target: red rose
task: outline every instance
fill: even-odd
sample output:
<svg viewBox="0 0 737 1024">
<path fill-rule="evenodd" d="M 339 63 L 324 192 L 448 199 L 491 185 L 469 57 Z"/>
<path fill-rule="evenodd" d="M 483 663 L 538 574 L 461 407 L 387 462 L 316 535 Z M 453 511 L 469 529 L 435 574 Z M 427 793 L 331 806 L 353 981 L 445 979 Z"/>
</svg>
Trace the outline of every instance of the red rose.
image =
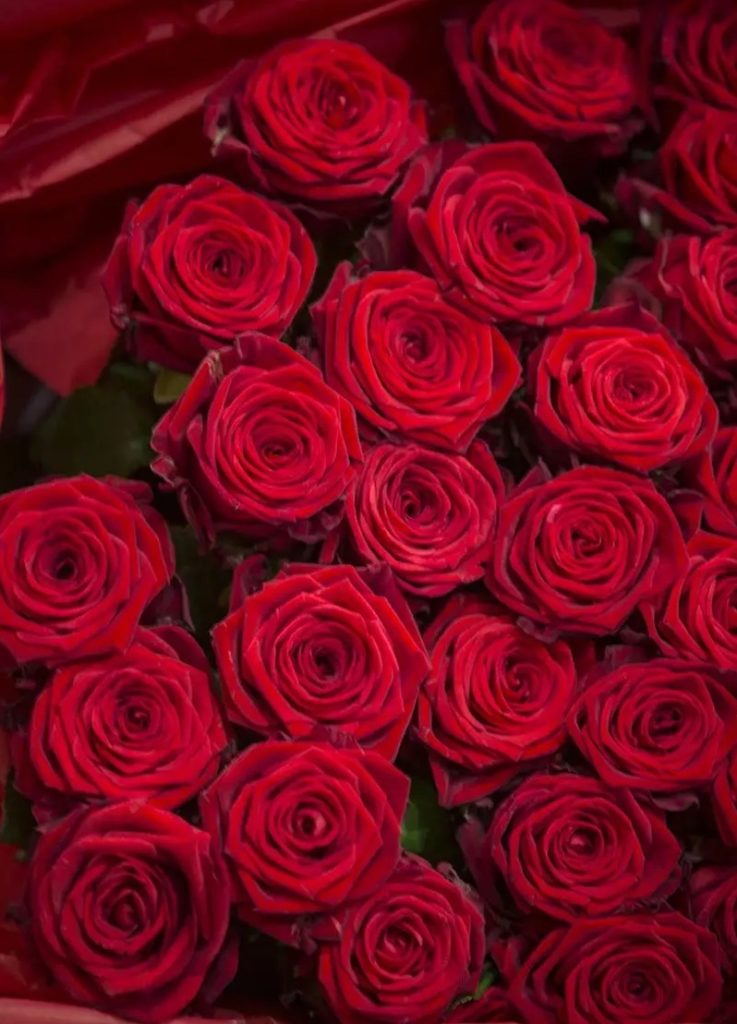
<svg viewBox="0 0 737 1024">
<path fill-rule="evenodd" d="M 15 781 L 24 792 L 42 806 L 68 802 L 140 798 L 164 808 L 175 808 L 195 796 L 215 777 L 227 739 L 211 686 L 207 660 L 195 641 L 180 627 L 138 629 L 126 653 L 66 665 L 56 671 L 33 705 L 26 746 L 31 774 L 27 780 L 21 776 Z"/>
<path fill-rule="evenodd" d="M 702 451 L 712 441 L 718 425 L 718 410 L 700 374 L 653 317 L 631 305 L 598 310 L 552 335 L 532 355 L 528 376 L 534 392 L 534 414 L 538 423 L 561 444 L 587 457 L 611 461 L 634 471 L 647 472 Z"/>
<path fill-rule="evenodd" d="M 284 206 L 243 190 L 223 179 L 204 174 L 186 185 L 159 185 L 139 207 L 130 206 L 103 277 L 114 325 L 124 331 L 136 357 L 179 370 L 192 370 L 207 352 L 232 342 L 241 335 L 254 330 L 277 337 L 289 326 L 306 297 L 316 268 L 316 255 L 308 235 L 294 215 Z"/>
<path fill-rule="evenodd" d="M 225 940 L 229 915 L 227 876 L 210 836 L 175 815 L 136 800 L 75 813 L 41 836 L 33 857 L 29 887 L 29 906 L 35 944 L 52 973 L 75 1001 L 113 1011 L 141 1022 L 164 1022 L 184 1009 L 201 991 Z"/>
<path fill-rule="evenodd" d="M 324 916 L 338 913 L 376 890 L 394 870 L 400 855 L 400 829 L 409 793 L 409 779 L 378 754 L 357 749 L 339 749 L 329 743 L 268 741 L 255 744 L 241 754 L 200 798 L 203 827 L 214 836 L 225 857 L 231 880 L 231 897 L 242 919 L 288 943 L 298 944 L 313 924 L 324 925 Z"/>
<path fill-rule="evenodd" d="M 323 944 L 319 954 L 318 975 L 327 999 L 340 1024 L 390 1024 L 435 1024 L 456 997 L 474 991 L 479 978 L 484 955 L 483 918 L 469 891 L 440 874 L 419 858 L 405 856 L 391 878 L 375 893 L 349 912 L 343 920 L 339 942 Z"/>
<path fill-rule="evenodd" d="M 208 99 L 205 110 L 205 132 L 213 145 L 214 152 L 228 159 L 239 173 L 260 190 L 284 195 L 308 206 L 352 217 L 361 213 L 392 190 L 410 157 L 427 141 L 424 106 L 412 100 L 409 86 L 360 46 L 333 38 L 288 40 L 270 50 L 258 60 L 238 64 Z"/>
<path fill-rule="evenodd" d="M 667 503 L 650 482 L 621 471 L 586 466 L 548 478 L 540 467 L 530 472 L 500 509 L 496 543 L 487 577 L 488 588 L 506 607 L 537 622 L 568 630 L 601 636 L 617 630 L 640 603 L 664 591 L 687 565 L 687 555 L 677 521 Z"/>
<path fill-rule="evenodd" d="M 641 223 L 647 223 L 655 218 L 662 218 L 668 228 L 699 234 L 711 234 L 725 228 L 737 228 L 737 111 L 728 112 L 712 108 L 695 108 L 685 110 L 659 151 L 657 165 L 653 170 L 656 182 L 635 178 L 622 178 L 617 187 L 617 197 L 622 205 L 636 213 Z"/>
<path fill-rule="evenodd" d="M 431 657 L 431 671 L 420 692 L 418 707 L 418 734 L 429 750 L 431 767 L 442 807 L 476 800 L 495 791 L 521 771 L 558 751 L 566 738 L 565 719 L 574 696 L 577 678 L 570 650 L 561 640 L 547 645 L 521 629 L 510 615 L 483 600 L 460 594 L 449 601 L 424 635 Z"/>
<path fill-rule="evenodd" d="M 502 334 L 490 324 L 480 323 L 446 303 L 434 280 L 409 270 L 373 272 L 361 279 L 351 279 L 351 265 L 340 264 L 325 295 L 311 310 L 319 334 L 326 381 L 353 404 L 366 437 L 376 440 L 383 435 L 394 435 L 448 450 L 464 451 L 485 421 L 499 413 L 519 381 L 520 368 L 515 355 Z"/>
<path fill-rule="evenodd" d="M 701 867 L 690 877 L 689 888 L 693 918 L 696 923 L 710 930 L 716 935 L 722 950 L 721 965 L 727 973 L 734 974 L 737 969 L 737 870 L 733 867 Z"/>
<path fill-rule="evenodd" d="M 652 4 L 649 10 L 655 15 L 650 28 L 656 49 L 651 77 L 654 81 L 654 94 L 657 99 L 680 107 L 696 104 L 737 111 L 737 15 L 730 0 L 667 0 L 669 2 Z"/>
<path fill-rule="evenodd" d="M 737 537 L 737 427 L 723 427 L 717 434 L 710 453 L 704 455 L 688 468 L 687 481 L 700 495 L 699 509 L 708 528 L 719 534 L 733 538 Z"/>
<path fill-rule="evenodd" d="M 640 261 L 617 283 L 642 301 L 652 301 L 657 315 L 681 345 L 714 376 L 729 380 L 737 360 L 737 300 L 732 283 L 737 273 L 737 231 L 730 229 L 705 240 L 697 236 L 667 235 L 659 240 L 654 258 L 650 261 Z"/>
<path fill-rule="evenodd" d="M 347 402 L 325 384 L 319 371 L 303 357 L 281 342 L 253 332 L 238 339 L 232 348 L 213 353 L 203 361 L 181 397 L 155 427 L 150 445 L 158 455 L 151 468 L 178 492 L 186 517 L 205 540 L 212 541 L 217 531 L 228 530 L 253 538 L 284 531 L 305 539 L 319 538 L 341 518 L 344 494 L 362 454 L 353 411 Z"/>
<path fill-rule="evenodd" d="M 481 892 L 493 897 L 493 879 L 500 876 L 520 911 L 527 914 L 543 914 L 563 921 L 594 917 L 634 909 L 640 902 L 664 898 L 678 886 L 680 846 L 657 811 L 640 805 L 628 791 L 611 789 L 595 779 L 568 774 L 537 774 L 526 780 L 496 809 L 489 830 L 483 838 L 476 834 L 473 825 L 466 827 L 465 845 L 470 866 Z"/>
<path fill-rule="evenodd" d="M 40 661 L 55 665 L 61 661 L 126 650 L 146 606 L 165 586 L 173 573 L 173 551 L 164 521 L 145 504 L 151 497 L 147 485 L 123 481 L 106 481 L 79 476 L 38 484 L 0 496 L 0 549 L 3 559 L 0 587 L 0 647 L 15 664 Z"/>
<path fill-rule="evenodd" d="M 718 829 L 723 842 L 730 847 L 737 847 L 737 748 L 732 747 L 728 757 L 719 767 L 714 783 L 712 794 L 712 804 Z"/>
<path fill-rule="evenodd" d="M 531 138 L 543 144 L 559 139 L 568 144 L 586 140 L 594 143 L 593 154 L 610 155 L 620 153 L 639 124 L 633 116 L 636 99 L 635 61 L 626 44 L 598 21 L 555 0 L 491 0 L 471 29 L 463 22 L 452 22 L 447 33 L 450 55 L 479 122 L 490 134 L 510 138 Z"/>
<path fill-rule="evenodd" d="M 636 1020 L 659 1024 L 707 1021 L 720 1002 L 722 982 L 717 964 L 718 945 L 713 935 L 676 912 L 579 921 L 550 933 L 525 961 L 510 986 L 510 996 L 528 1024 L 616 1024 L 630 1024 Z"/>
<path fill-rule="evenodd" d="M 307 738 L 318 724 L 353 736 L 358 743 L 393 760 L 409 722 L 427 665 L 424 647 L 405 602 L 386 568 L 358 570 L 350 566 L 318 567 L 292 564 L 235 609 L 213 631 L 213 642 L 230 720 L 266 736 L 284 732 L 294 739 Z"/>
<path fill-rule="evenodd" d="M 737 665 L 737 541 L 699 532 L 688 544 L 690 559 L 689 567 L 657 604 L 642 607 L 649 633 L 664 654 L 728 669 Z"/>
<path fill-rule="evenodd" d="M 461 585 L 481 578 L 493 544 L 499 502 L 503 493 L 503 482 L 495 461 L 484 442 L 475 441 L 464 456 L 434 451 L 412 444 L 397 446 L 388 443 L 376 446 L 367 453 L 361 473 L 348 496 L 345 523 L 352 547 L 361 561 L 367 563 L 386 563 L 394 572 L 401 587 L 409 593 L 429 597 L 443 595 Z"/>
<path fill-rule="evenodd" d="M 417 249 L 449 301 L 478 319 L 538 326 L 556 326 L 574 319 L 592 306 L 596 271 L 589 238 L 581 233 L 579 225 L 596 215 L 591 209 L 568 195 L 558 175 L 535 144 L 527 142 L 509 142 L 469 149 L 432 181 L 439 170 L 431 153 L 419 156 L 407 182 L 421 180 L 426 196 L 397 196 L 398 203 L 409 205 L 408 226 Z"/>
<path fill-rule="evenodd" d="M 671 659 L 654 659 L 649 662 L 623 665 L 587 685 L 570 711 L 569 726 L 571 737 L 603 781 L 609 785 L 657 793 L 678 793 L 707 785 L 714 779 L 720 762 L 737 741 L 737 678 L 725 677 L 714 668 Z"/>
<path fill-rule="evenodd" d="M 457 1024 L 457 1022 L 466 1022 L 470 1024 L 519 1024 L 520 1020 L 516 1011 L 509 1001 L 507 994 L 503 989 L 495 985 L 487 990 L 479 999 L 471 1000 L 462 1003 L 444 1018 L 447 1024 Z"/>
</svg>

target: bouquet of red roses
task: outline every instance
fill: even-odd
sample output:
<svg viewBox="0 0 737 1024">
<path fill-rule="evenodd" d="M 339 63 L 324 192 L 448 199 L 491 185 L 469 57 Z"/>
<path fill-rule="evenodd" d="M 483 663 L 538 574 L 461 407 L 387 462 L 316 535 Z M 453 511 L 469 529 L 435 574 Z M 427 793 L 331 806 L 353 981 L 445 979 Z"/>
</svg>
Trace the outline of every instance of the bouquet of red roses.
<svg viewBox="0 0 737 1024">
<path fill-rule="evenodd" d="M 19 245 L 0 257 L 0 318 L 10 359 L 0 481 L 0 860 L 0 1020 L 5 1024 L 207 1024 L 451 1024 L 728 1024 L 737 1017 L 737 13 L 727 0 L 666 0 L 620 5 L 557 0 L 349 5 L 281 3 L 259 23 L 246 3 L 80 3 L 60 23 L 7 23 L 11 71 L 2 109 L 0 236 Z M 71 37 L 80 43 L 74 72 L 59 60 Z M 28 395 L 28 370 L 47 386 Z"/>
</svg>

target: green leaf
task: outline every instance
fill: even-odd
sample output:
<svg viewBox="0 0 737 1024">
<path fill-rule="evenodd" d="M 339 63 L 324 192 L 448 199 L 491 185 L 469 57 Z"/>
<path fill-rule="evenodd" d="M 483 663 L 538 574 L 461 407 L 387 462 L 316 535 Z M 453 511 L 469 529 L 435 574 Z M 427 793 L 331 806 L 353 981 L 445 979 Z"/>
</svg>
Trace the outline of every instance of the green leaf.
<svg viewBox="0 0 737 1024">
<path fill-rule="evenodd" d="M 30 453 L 46 473 L 68 475 L 85 472 L 97 477 L 112 474 L 126 477 L 147 466 L 151 458 L 149 443 L 151 431 L 156 421 L 156 414 L 128 391 L 103 385 L 78 390 L 58 405 L 39 430 Z"/>
<path fill-rule="evenodd" d="M 177 572 L 183 582 L 187 592 L 192 619 L 199 639 L 206 644 L 211 627 L 226 615 L 227 611 L 223 596 L 230 582 L 230 572 L 221 563 L 212 552 L 202 552 L 194 531 L 188 526 L 172 526 L 171 532 L 175 548 Z"/>
<path fill-rule="evenodd" d="M 15 789 L 12 779 L 9 779 L 6 786 L 2 819 L 3 823 L 0 833 L 0 843 L 25 848 L 35 827 L 30 802 Z"/>
<path fill-rule="evenodd" d="M 156 376 L 153 391 L 153 400 L 158 405 L 165 405 L 174 403 L 182 394 L 191 380 L 191 375 L 164 369 L 160 369 Z"/>
<path fill-rule="evenodd" d="M 454 862 L 457 858 L 458 850 L 454 839 L 451 818 L 448 812 L 439 807 L 435 788 L 431 781 L 417 777 L 412 782 L 409 802 L 402 825 L 401 846 L 409 852 L 418 854 L 435 864 L 444 861 Z"/>
</svg>

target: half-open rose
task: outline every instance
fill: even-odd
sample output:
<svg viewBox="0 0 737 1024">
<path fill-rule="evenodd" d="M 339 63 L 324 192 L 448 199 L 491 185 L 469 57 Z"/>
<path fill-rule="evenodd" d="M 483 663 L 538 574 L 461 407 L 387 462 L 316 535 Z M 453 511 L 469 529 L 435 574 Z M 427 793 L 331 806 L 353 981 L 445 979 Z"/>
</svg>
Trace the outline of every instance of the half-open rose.
<svg viewBox="0 0 737 1024">
<path fill-rule="evenodd" d="M 431 670 L 422 688 L 418 705 L 418 736 L 429 750 L 431 767 L 442 806 L 451 806 L 483 797 L 501 787 L 517 773 L 550 756 L 562 746 L 566 736 L 565 719 L 575 693 L 576 675 L 571 651 L 562 640 L 546 645 L 520 628 L 509 614 L 488 602 L 465 594 L 452 597 L 424 635 L 431 656 Z"/>
<path fill-rule="evenodd" d="M 696 922 L 714 933 L 719 941 L 722 952 L 721 962 L 726 972 L 733 975 L 737 969 L 737 870 L 733 867 L 713 867 L 705 866 L 696 870 L 689 881 L 688 887 L 693 917 Z"/>
<path fill-rule="evenodd" d="M 213 641 L 231 720 L 258 733 L 272 735 L 283 732 L 294 738 L 306 738 L 319 725 L 351 735 L 359 744 L 393 759 L 408 725 L 427 666 L 425 650 L 410 612 L 386 566 L 359 570 L 349 566 L 319 567 L 292 563 L 257 593 L 247 597 L 213 630 Z"/>
<path fill-rule="evenodd" d="M 487 575 L 488 588 L 504 605 L 536 622 L 565 630 L 604 635 L 618 629 L 641 602 L 665 591 L 687 565 L 687 556 L 679 525 L 669 505 L 650 482 L 622 471 L 584 466 L 551 478 L 540 467 L 530 472 L 500 509 L 496 543 Z"/>
<path fill-rule="evenodd" d="M 286 942 L 297 944 L 315 928 L 327 928 L 326 915 L 339 914 L 377 889 L 394 870 L 400 855 L 400 828 L 409 792 L 409 779 L 378 754 L 314 741 L 266 741 L 247 748 L 199 799 L 204 828 L 211 832 L 223 852 L 230 872 L 232 898 L 241 918 Z"/>
<path fill-rule="evenodd" d="M 212 689 L 207 659 L 194 640 L 183 629 L 174 626 L 137 630 L 127 652 L 59 667 L 34 703 L 21 762 L 28 774 L 17 770 L 16 785 L 37 803 L 38 809 L 64 807 L 73 802 L 140 798 L 164 808 L 175 808 L 198 794 L 215 777 L 227 738 Z"/>
<path fill-rule="evenodd" d="M 127 649 L 146 605 L 165 587 L 173 572 L 173 550 L 165 522 L 148 504 L 152 493 L 145 484 L 116 480 L 103 481 L 85 475 L 41 483 L 0 496 L 0 647 L 8 660 L 20 664 L 39 661 L 49 664 Z"/>
<path fill-rule="evenodd" d="M 351 405 L 325 384 L 318 369 L 287 345 L 261 334 L 249 333 L 238 339 L 232 348 L 211 354 L 203 361 L 184 393 L 154 429 L 151 444 L 157 455 L 152 467 L 179 496 L 186 516 L 201 535 L 211 542 L 218 530 L 230 530 L 253 538 L 284 532 L 306 539 L 320 537 L 341 518 L 343 498 L 362 454 Z"/>
<path fill-rule="evenodd" d="M 289 40 L 271 49 L 258 60 L 241 62 L 209 96 L 205 109 L 205 130 L 216 154 L 226 159 L 238 174 L 261 191 L 279 194 L 321 211 L 329 211 L 350 217 L 363 213 L 388 194 L 401 175 L 405 165 L 426 140 L 424 105 L 412 100 L 409 86 L 360 46 L 337 38 Z"/>
<path fill-rule="evenodd" d="M 361 428 L 369 438 L 394 435 L 445 449 L 464 451 L 485 421 L 500 412 L 517 383 L 520 371 L 518 361 L 504 336 L 490 324 L 479 322 L 447 303 L 434 280 L 410 270 L 375 272 L 358 279 L 351 277 L 351 265 L 340 264 L 324 296 L 311 309 L 319 333 L 326 381 L 355 406 Z"/>
<path fill-rule="evenodd" d="M 499 503 L 503 494 L 503 481 L 495 460 L 484 442 L 475 441 L 465 456 L 435 451 L 413 444 L 398 446 L 387 443 L 376 446 L 367 453 L 362 470 L 348 495 L 345 525 L 350 547 L 361 561 L 369 564 L 386 563 L 394 572 L 401 587 L 411 595 L 441 596 L 461 585 L 481 578 L 490 555 L 495 535 Z"/>
<path fill-rule="evenodd" d="M 146 1024 L 165 1022 L 188 1006 L 210 979 L 215 986 L 214 962 L 221 952 L 228 927 L 229 905 L 226 869 L 211 837 L 172 813 L 137 800 L 76 812 L 42 835 L 33 855 L 28 897 L 34 941 L 49 969 L 75 1001 L 110 1010 Z M 220 976 L 220 986 L 230 979 L 227 973 Z"/>
<path fill-rule="evenodd" d="M 316 253 L 303 226 L 285 206 L 244 191 L 227 180 L 204 174 L 186 185 L 160 185 L 137 207 L 131 204 L 103 278 L 114 324 L 124 332 L 136 357 L 176 369 L 191 371 L 208 351 L 230 343 L 245 332 L 258 331 L 277 337 L 289 326 L 306 296 L 316 267 Z"/>
</svg>

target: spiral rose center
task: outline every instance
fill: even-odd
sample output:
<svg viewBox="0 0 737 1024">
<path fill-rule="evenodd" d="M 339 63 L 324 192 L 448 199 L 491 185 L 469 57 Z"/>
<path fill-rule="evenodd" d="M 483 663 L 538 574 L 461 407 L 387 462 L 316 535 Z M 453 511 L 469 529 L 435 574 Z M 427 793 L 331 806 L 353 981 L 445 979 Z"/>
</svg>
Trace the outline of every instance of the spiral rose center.
<svg viewBox="0 0 737 1024">
<path fill-rule="evenodd" d="M 360 114 L 360 92 L 346 79 L 327 79 L 323 82 L 320 92 L 319 108 L 326 124 L 333 130 L 345 129 L 354 123 Z"/>
<path fill-rule="evenodd" d="M 677 706 L 670 705 L 661 707 L 653 714 L 650 729 L 650 734 L 654 740 L 666 739 L 671 737 L 680 731 L 683 723 L 683 714 L 681 709 Z"/>
</svg>

